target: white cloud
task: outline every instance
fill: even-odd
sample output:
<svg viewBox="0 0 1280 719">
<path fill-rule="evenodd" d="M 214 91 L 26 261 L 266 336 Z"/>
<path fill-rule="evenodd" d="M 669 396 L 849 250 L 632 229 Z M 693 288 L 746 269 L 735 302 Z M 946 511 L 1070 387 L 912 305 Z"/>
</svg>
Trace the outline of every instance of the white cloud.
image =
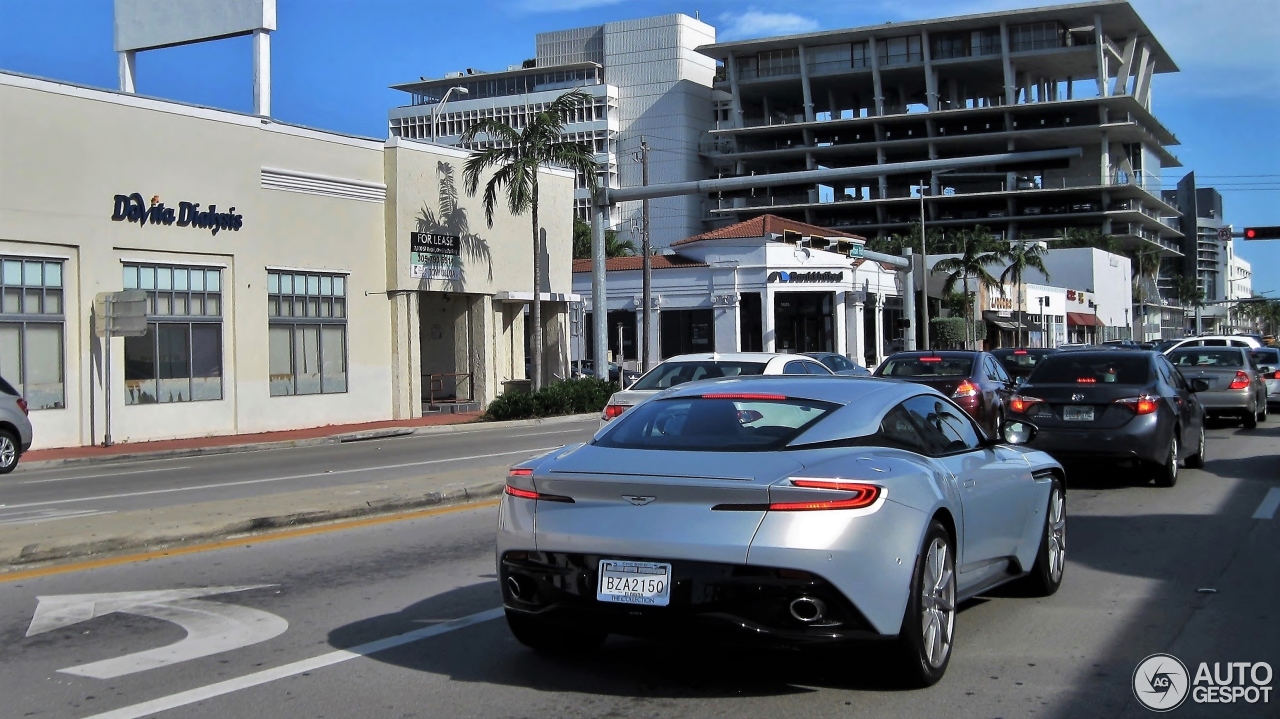
<svg viewBox="0 0 1280 719">
<path fill-rule="evenodd" d="M 1181 72 L 1164 78 L 1160 85 L 1168 85 L 1173 92 L 1208 97 L 1248 96 L 1274 98 L 1280 91 L 1280 53 L 1275 42 L 1275 32 L 1280 23 L 1280 4 L 1272 0 L 1220 0 L 1210 3 L 1193 0 L 1134 0 L 1134 5 L 1154 35 L 1180 68 Z"/>
<path fill-rule="evenodd" d="M 815 20 L 794 13 L 778 12 L 767 12 L 752 8 L 740 14 L 725 13 L 718 18 L 722 24 L 717 31 L 717 40 L 732 40 L 757 37 L 794 34 L 810 32 L 819 29 L 819 23 Z"/>
<path fill-rule="evenodd" d="M 623 0 L 519 0 L 515 5 L 518 10 L 531 13 L 547 13 L 575 11 L 619 4 Z"/>
</svg>

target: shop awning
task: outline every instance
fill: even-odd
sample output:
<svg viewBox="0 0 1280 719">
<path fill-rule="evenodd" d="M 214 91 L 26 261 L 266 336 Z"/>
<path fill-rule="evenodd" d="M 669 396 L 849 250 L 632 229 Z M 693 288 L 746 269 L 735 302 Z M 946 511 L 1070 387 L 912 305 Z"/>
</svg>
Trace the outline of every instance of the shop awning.
<svg viewBox="0 0 1280 719">
<path fill-rule="evenodd" d="M 989 310 L 983 312 L 983 319 L 989 323 L 994 325 L 1002 329 L 1011 331 L 1018 330 L 1019 326 L 1015 318 L 1000 316 L 998 312 Z"/>
<path fill-rule="evenodd" d="M 1087 326 L 1104 327 L 1105 323 L 1092 314 L 1069 312 L 1067 314 L 1067 324 L 1070 326 Z"/>
</svg>

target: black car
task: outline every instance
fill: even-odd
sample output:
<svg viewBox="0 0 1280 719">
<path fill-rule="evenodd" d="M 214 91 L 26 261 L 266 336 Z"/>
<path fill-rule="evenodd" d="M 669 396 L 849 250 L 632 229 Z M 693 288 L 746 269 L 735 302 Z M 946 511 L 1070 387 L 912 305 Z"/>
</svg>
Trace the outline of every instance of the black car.
<svg viewBox="0 0 1280 719">
<path fill-rule="evenodd" d="M 820 362 L 835 374 L 850 376 L 871 376 L 871 371 L 857 364 L 843 355 L 830 352 L 810 352 L 803 354 Z"/>
<path fill-rule="evenodd" d="M 1028 378 L 1042 359 L 1058 351 L 1052 348 L 1006 348 L 993 350 L 991 354 L 998 360 L 1006 371 L 1016 380 L 1024 380 Z"/>
<path fill-rule="evenodd" d="M 1188 381 L 1162 354 L 1152 351 L 1081 350 L 1054 354 L 1044 358 L 1009 404 L 1010 418 L 1029 420 L 1038 429 L 1028 446 L 1047 452 L 1061 462 L 1090 459 L 1133 461 L 1150 472 L 1158 485 L 1174 486 L 1181 461 L 1194 468 L 1202 467 L 1205 460 L 1205 410 L 1195 393 L 1209 389 L 1204 380 Z"/>
<path fill-rule="evenodd" d="M 1006 406 L 1017 385 L 996 359 L 988 352 L 950 350 L 946 351 L 918 351 L 900 352 L 891 356 L 876 369 L 874 376 L 899 379 L 930 386 L 950 397 L 959 405 L 992 437 L 999 437 L 1001 425 L 1007 416 Z"/>
</svg>

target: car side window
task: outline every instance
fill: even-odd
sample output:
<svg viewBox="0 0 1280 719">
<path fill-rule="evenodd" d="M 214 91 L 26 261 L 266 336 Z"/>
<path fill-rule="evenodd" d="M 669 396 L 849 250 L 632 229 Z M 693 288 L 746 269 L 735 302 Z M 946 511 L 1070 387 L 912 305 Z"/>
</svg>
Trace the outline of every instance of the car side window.
<svg viewBox="0 0 1280 719">
<path fill-rule="evenodd" d="M 816 361 L 804 362 L 804 364 L 809 374 L 818 375 L 829 376 L 834 373 L 822 363 Z"/>
<path fill-rule="evenodd" d="M 988 362 L 993 368 L 995 372 L 995 379 L 1000 382 L 1005 383 L 1013 382 L 1010 376 L 1004 368 L 1001 363 L 992 358 L 988 358 Z"/>
<path fill-rule="evenodd" d="M 1209 340 L 1205 340 L 1199 343 L 1198 342 L 1199 346 L 1203 346 L 1222 347 L 1228 346 L 1228 342 L 1226 340 L 1214 339 Z"/>
<path fill-rule="evenodd" d="M 929 445 L 922 436 L 907 410 L 902 405 L 898 405 L 888 412 L 881 424 L 876 440 L 886 446 L 892 447 L 926 455 L 931 453 Z"/>
<path fill-rule="evenodd" d="M 1158 360 L 1157 365 L 1163 369 L 1169 382 L 1176 388 L 1183 391 L 1189 391 L 1190 387 L 1179 370 L 1170 363 L 1168 359 L 1162 356 Z"/>
<path fill-rule="evenodd" d="M 964 411 L 943 398 L 933 395 L 921 395 L 907 400 L 901 405 L 913 422 L 924 441 L 928 454 L 935 455 L 951 454 L 973 450 L 980 446 L 980 438 L 973 424 Z"/>
<path fill-rule="evenodd" d="M 806 367 L 807 363 L 802 360 L 791 360 L 784 365 L 783 374 L 808 374 Z"/>
</svg>

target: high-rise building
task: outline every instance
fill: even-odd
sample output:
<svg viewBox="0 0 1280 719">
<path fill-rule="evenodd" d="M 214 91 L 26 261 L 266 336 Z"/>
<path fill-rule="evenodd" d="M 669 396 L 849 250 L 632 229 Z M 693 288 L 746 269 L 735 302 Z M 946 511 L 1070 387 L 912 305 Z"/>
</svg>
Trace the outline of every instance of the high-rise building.
<svg viewBox="0 0 1280 719">
<path fill-rule="evenodd" d="M 765 212 L 873 237 L 907 232 L 921 217 L 920 185 L 927 186 L 926 225 L 948 233 L 981 224 L 1007 240 L 1047 240 L 1052 247 L 1100 234 L 1112 236 L 1137 267 L 1171 267 L 1183 257 L 1183 231 L 1163 217 L 1177 217 L 1179 208 L 1161 197 L 1162 169 L 1182 164 L 1168 149 L 1178 140 L 1152 113 L 1152 78 L 1178 68 L 1128 2 L 1109 0 L 729 42 L 701 48 L 718 62 L 716 125 L 702 145 L 718 176 L 739 176 L 920 161 L 923 170 L 891 171 L 855 181 L 760 188 L 711 197 L 709 215 L 727 224 Z M 1182 333 L 1179 313 L 1149 274 L 1135 285 L 1134 325 L 1145 320 L 1144 339 Z M 956 168 L 954 159 L 1006 154 L 1016 157 Z M 1017 153 L 1052 150 L 1058 159 L 1025 161 Z"/>
<path fill-rule="evenodd" d="M 1198 186 L 1193 172 L 1184 176 L 1177 184 L 1177 189 L 1163 192 L 1168 202 L 1176 205 L 1180 213 L 1180 228 L 1184 235 L 1184 258 L 1176 267 L 1176 274 L 1171 273 L 1167 281 L 1173 283 L 1176 277 L 1194 277 L 1206 304 L 1200 310 L 1200 327 L 1195 327 L 1194 308 L 1186 307 L 1186 330 L 1193 332 L 1213 332 L 1226 331 L 1229 317 L 1228 300 L 1235 299 L 1232 286 L 1235 276 L 1231 272 L 1234 255 L 1234 240 L 1220 237 L 1220 230 L 1230 227 L 1225 218 L 1223 197 L 1215 188 Z"/>
<path fill-rule="evenodd" d="M 535 57 L 496 73 L 471 69 L 393 86 L 412 95 L 411 104 L 389 111 L 389 135 L 458 146 L 464 130 L 481 119 L 498 118 L 520 129 L 531 111 L 537 112 L 569 89 L 581 89 L 593 98 L 566 126 L 565 138 L 591 144 L 597 153 L 601 182 L 615 188 L 642 185 L 640 151 L 642 138 L 649 147 L 649 179 L 652 184 L 699 180 L 709 171 L 698 150 L 701 137 L 713 126 L 711 89 L 716 63 L 695 48 L 715 41 L 715 28 L 691 17 L 675 14 L 537 34 Z M 651 200 L 651 242 L 659 248 L 704 231 L 702 199 L 688 196 Z M 639 246 L 640 203 L 623 203 L 612 218 L 615 227 Z M 574 208 L 586 220 L 590 199 L 580 179 Z"/>
</svg>

